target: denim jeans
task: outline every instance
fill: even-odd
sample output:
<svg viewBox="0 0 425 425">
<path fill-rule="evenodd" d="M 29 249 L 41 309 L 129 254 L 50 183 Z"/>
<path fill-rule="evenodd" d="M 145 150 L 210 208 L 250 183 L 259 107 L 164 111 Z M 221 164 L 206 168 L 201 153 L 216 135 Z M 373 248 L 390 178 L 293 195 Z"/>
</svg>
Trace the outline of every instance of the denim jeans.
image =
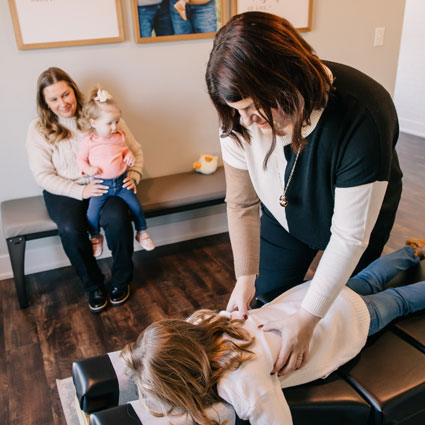
<svg viewBox="0 0 425 425">
<path fill-rule="evenodd" d="M 160 4 L 145 6 L 138 6 L 140 37 L 152 37 L 152 31 L 155 31 L 155 36 L 166 36 L 175 34 L 173 28 L 169 11 L 169 0 L 163 0 Z"/>
<path fill-rule="evenodd" d="M 55 195 L 43 190 L 44 200 L 50 217 L 56 223 L 64 250 L 80 280 L 85 291 L 89 291 L 103 286 L 105 278 L 93 256 L 92 247 L 87 232 L 87 223 L 86 214 L 89 200 L 79 200 L 65 196 Z M 100 223 L 104 229 L 108 246 L 112 253 L 113 261 L 111 271 L 112 284 L 119 287 L 124 287 L 129 284 L 133 276 L 133 265 L 132 261 L 133 247 L 133 231 L 126 203 L 118 198 L 109 198 L 101 212 Z"/>
<path fill-rule="evenodd" d="M 419 258 L 414 256 L 414 249 L 409 246 L 405 246 L 404 248 L 379 258 L 347 282 L 347 286 L 360 295 L 366 304 L 370 314 L 371 318 L 369 333 L 371 335 L 379 331 L 396 318 L 425 308 L 425 281 L 401 287 L 384 289 L 385 284 L 389 281 L 401 271 L 405 270 L 419 263 Z"/>
<path fill-rule="evenodd" d="M 186 4 L 186 11 L 187 19 L 185 22 L 174 7 L 177 0 L 170 0 L 170 12 L 172 24 L 176 35 L 185 34 L 202 33 L 217 32 L 217 26 L 216 5 L 215 0 L 212 0 L 206 4 L 198 5 L 194 5 Z"/>
<path fill-rule="evenodd" d="M 90 198 L 87 214 L 87 218 L 89 226 L 89 230 L 92 235 L 96 235 L 100 232 L 99 225 L 99 220 L 102 209 L 107 199 L 111 197 L 118 197 L 125 201 L 133 215 L 136 230 L 138 231 L 146 229 L 146 222 L 142 208 L 134 192 L 123 187 L 123 181 L 127 174 L 125 173 L 118 177 L 111 179 L 102 179 L 102 185 L 108 186 L 108 192 L 100 196 Z"/>
</svg>

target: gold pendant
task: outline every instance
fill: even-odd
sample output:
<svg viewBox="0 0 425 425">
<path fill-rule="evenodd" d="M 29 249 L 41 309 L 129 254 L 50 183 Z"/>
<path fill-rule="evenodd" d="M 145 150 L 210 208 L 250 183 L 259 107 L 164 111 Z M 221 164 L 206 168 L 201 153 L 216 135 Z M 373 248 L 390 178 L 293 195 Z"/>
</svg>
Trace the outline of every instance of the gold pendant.
<svg viewBox="0 0 425 425">
<path fill-rule="evenodd" d="M 286 207 L 288 204 L 288 200 L 287 202 L 286 194 L 285 196 L 284 194 L 279 197 L 279 202 L 282 207 Z"/>
</svg>

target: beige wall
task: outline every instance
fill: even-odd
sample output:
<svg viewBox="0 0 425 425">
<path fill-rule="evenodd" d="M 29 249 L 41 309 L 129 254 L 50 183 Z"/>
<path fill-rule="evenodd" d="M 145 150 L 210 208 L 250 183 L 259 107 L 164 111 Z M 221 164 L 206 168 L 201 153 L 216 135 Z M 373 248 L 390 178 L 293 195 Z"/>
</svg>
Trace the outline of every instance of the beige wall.
<svg viewBox="0 0 425 425">
<path fill-rule="evenodd" d="M 401 130 L 407 133 L 413 134 L 425 138 L 425 61 L 424 48 L 423 44 L 425 39 L 425 2 L 422 0 L 407 0 L 402 34 L 397 76 L 394 95 L 396 107 L 398 112 Z"/>
<path fill-rule="evenodd" d="M 312 31 L 305 34 L 306 40 L 314 47 L 321 58 L 335 61 L 347 64 L 359 69 L 378 81 L 393 95 L 394 89 L 403 19 L 405 0 L 313 0 L 314 9 L 312 27 Z M 376 27 L 385 27 L 385 41 L 382 47 L 373 47 L 374 36 Z"/>
<path fill-rule="evenodd" d="M 191 165 L 198 153 L 218 153 L 217 118 L 208 98 L 204 81 L 204 71 L 212 43 L 211 39 L 145 44 L 133 43 L 129 0 L 122 0 L 126 32 L 126 42 L 115 44 L 22 51 L 17 50 L 7 1 L 0 1 L 0 50 L 2 57 L 0 72 L 0 116 L 2 130 L 0 164 L 0 200 L 40 194 L 41 190 L 35 183 L 27 166 L 24 142 L 28 123 L 35 115 L 35 86 L 37 75 L 49 66 L 59 66 L 68 71 L 86 93 L 93 84 L 101 83 L 114 94 L 122 108 L 126 121 L 142 144 L 146 159 L 145 176 L 158 176 L 191 169 Z M 313 29 L 304 35 L 321 57 L 349 64 L 362 70 L 381 82 L 389 91 L 393 93 L 404 6 L 404 0 L 314 0 Z M 29 243 L 27 251 L 27 271 L 35 271 L 67 264 L 56 237 Z M 178 216 L 167 219 L 173 223 L 153 222 L 157 238 L 164 243 L 191 235 L 202 235 L 202 224 L 197 216 Z M 201 213 L 208 218 L 203 232 L 213 232 L 226 228 L 223 210 Z M 9 277 L 11 273 L 4 239 L 0 231 L 0 278 Z M 384 47 L 373 48 L 374 27 L 386 26 Z M 166 239 L 165 228 L 168 235 L 173 234 L 174 239 Z M 199 231 L 191 228 L 196 221 Z M 51 263 L 44 263 L 46 257 Z"/>
</svg>

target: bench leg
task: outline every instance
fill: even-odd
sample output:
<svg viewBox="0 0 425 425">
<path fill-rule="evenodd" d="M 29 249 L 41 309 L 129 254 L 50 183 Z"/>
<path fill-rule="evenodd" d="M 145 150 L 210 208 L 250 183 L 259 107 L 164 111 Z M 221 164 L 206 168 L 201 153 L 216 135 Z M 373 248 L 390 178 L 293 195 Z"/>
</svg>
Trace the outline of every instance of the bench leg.
<svg viewBox="0 0 425 425">
<path fill-rule="evenodd" d="M 26 241 L 25 237 L 19 236 L 20 237 L 11 238 L 7 239 L 7 242 L 12 269 L 14 277 L 15 286 L 20 307 L 20 308 L 24 308 L 28 307 L 28 303 L 26 291 L 25 280 L 24 268 L 25 262 L 25 253 Z"/>
</svg>

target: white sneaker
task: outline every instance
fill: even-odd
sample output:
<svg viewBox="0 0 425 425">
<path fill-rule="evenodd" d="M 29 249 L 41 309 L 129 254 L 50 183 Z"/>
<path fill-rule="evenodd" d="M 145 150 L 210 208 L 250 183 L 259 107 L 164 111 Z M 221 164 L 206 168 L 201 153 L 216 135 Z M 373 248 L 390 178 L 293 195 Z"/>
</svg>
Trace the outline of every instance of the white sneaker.
<svg viewBox="0 0 425 425">
<path fill-rule="evenodd" d="M 136 233 L 136 239 L 142 247 L 143 248 L 148 251 L 151 251 L 155 249 L 155 246 L 150 237 L 150 236 L 147 231 L 141 231 Z"/>
</svg>

